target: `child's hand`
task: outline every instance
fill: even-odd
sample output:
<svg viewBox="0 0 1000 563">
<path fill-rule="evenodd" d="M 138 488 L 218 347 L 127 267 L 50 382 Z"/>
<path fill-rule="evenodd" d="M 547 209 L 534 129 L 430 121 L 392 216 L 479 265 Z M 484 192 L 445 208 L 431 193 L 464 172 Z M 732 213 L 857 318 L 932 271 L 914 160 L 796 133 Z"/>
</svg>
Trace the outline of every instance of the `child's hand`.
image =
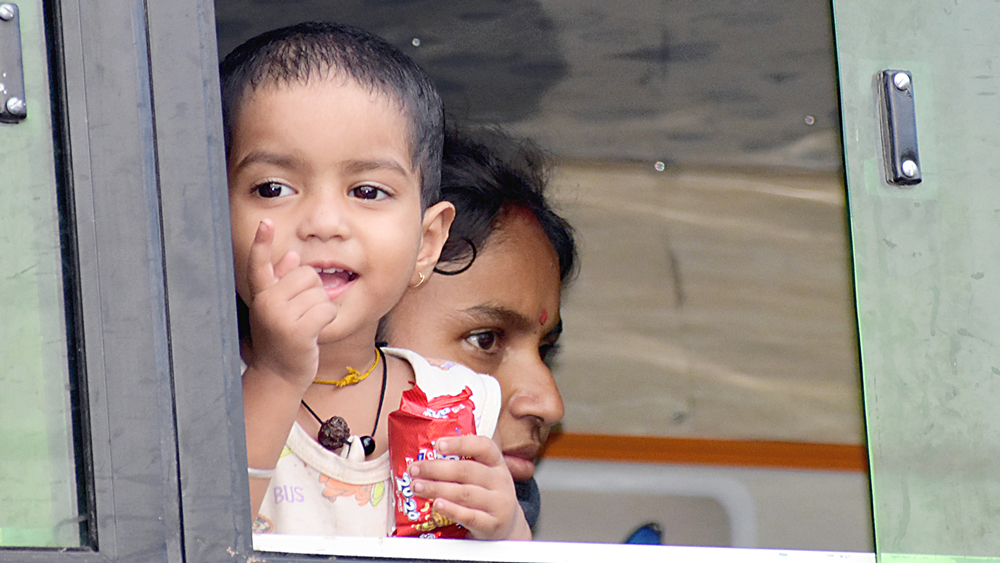
<svg viewBox="0 0 1000 563">
<path fill-rule="evenodd" d="M 453 460 L 440 459 L 416 462 L 410 465 L 409 472 L 413 479 L 413 492 L 425 498 L 433 499 L 434 510 L 464 526 L 476 539 L 531 539 L 531 533 L 517 500 L 513 480 L 504 462 L 500 448 L 489 438 L 484 436 L 463 436 L 439 439 L 435 448 L 444 455 L 455 455 L 471 459 Z"/>
<path fill-rule="evenodd" d="M 313 268 L 300 265 L 300 256 L 291 250 L 272 267 L 272 245 L 274 237 L 274 225 L 266 219 L 260 223 L 250 250 L 248 261 L 248 280 L 251 297 L 247 304 L 249 308 L 254 368 L 261 370 L 268 370 L 296 386 L 306 389 L 317 375 L 319 357 L 318 337 L 321 330 L 336 318 L 338 308 L 328 297 L 319 276 Z"/>
</svg>

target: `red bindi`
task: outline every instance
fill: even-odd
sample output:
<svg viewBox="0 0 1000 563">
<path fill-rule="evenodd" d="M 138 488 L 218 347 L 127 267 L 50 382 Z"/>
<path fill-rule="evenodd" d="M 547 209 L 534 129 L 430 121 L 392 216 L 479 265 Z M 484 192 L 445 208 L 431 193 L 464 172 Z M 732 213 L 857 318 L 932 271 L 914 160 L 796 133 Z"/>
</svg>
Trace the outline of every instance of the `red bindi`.
<svg viewBox="0 0 1000 563">
<path fill-rule="evenodd" d="M 547 319 L 547 311 L 543 310 L 540 317 L 540 325 L 544 325 Z"/>
</svg>

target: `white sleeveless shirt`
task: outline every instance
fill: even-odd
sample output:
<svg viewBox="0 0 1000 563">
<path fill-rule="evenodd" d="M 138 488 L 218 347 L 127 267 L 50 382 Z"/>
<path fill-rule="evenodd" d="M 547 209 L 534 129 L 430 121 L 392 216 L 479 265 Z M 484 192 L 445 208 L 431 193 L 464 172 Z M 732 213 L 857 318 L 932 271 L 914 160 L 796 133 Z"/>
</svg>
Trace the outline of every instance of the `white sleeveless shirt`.
<svg viewBox="0 0 1000 563">
<path fill-rule="evenodd" d="M 254 525 L 254 533 L 355 536 L 388 536 L 394 531 L 393 493 L 388 452 L 372 460 L 365 460 L 357 436 L 352 436 L 352 446 L 345 446 L 339 455 L 324 448 L 296 422 L 293 426 L 268 487 L 258 518 Z M 471 390 L 477 434 L 490 437 L 494 434 L 501 406 L 501 392 L 498 382 L 490 376 L 478 374 L 461 365 L 448 361 L 428 360 L 410 350 L 385 348 L 384 353 L 409 361 L 414 371 L 417 384 L 430 399 L 443 395 L 455 395 L 468 386 Z"/>
</svg>

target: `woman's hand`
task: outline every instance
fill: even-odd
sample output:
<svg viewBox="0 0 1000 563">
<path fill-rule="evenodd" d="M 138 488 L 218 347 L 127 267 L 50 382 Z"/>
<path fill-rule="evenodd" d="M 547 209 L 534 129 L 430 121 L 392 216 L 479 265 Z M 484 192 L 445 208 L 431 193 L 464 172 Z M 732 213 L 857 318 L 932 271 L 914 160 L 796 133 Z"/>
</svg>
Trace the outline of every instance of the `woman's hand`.
<svg viewBox="0 0 1000 563">
<path fill-rule="evenodd" d="M 463 436 L 438 439 L 435 449 L 443 455 L 469 458 L 457 460 L 436 459 L 414 462 L 409 468 L 415 494 L 433 500 L 433 510 L 467 528 L 473 538 L 490 540 L 507 539 L 531 540 L 531 533 L 517 500 L 513 480 L 505 464 L 500 448 L 490 438 L 483 436 Z"/>
</svg>

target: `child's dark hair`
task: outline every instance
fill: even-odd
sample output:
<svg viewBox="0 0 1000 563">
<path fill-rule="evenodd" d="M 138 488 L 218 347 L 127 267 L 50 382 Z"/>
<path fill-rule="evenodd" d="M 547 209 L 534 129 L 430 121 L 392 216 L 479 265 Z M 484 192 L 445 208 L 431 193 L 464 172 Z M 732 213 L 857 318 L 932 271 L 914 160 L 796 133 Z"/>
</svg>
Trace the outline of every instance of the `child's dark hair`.
<svg viewBox="0 0 1000 563">
<path fill-rule="evenodd" d="M 526 210 L 538 221 L 557 254 L 561 281 L 565 286 L 575 274 L 577 252 L 573 231 L 567 222 L 555 212 L 546 197 L 547 169 L 545 157 L 533 143 L 526 139 L 515 139 L 496 130 L 480 131 L 476 138 L 455 129 L 449 129 L 445 135 L 442 172 L 441 198 L 455 204 L 456 214 L 435 272 L 447 275 L 455 275 L 468 269 L 477 256 L 513 208 Z"/>
<path fill-rule="evenodd" d="M 439 200 L 440 167 L 444 117 L 441 99 L 426 73 L 405 54 L 379 37 L 358 28 L 333 23 L 307 22 L 263 33 L 245 42 L 227 55 L 220 65 L 225 143 L 227 156 L 231 148 L 233 128 L 245 96 L 264 85 L 306 84 L 312 79 L 326 79 L 340 75 L 396 102 L 409 122 L 411 160 L 420 175 L 422 204 L 424 208 Z"/>
</svg>

